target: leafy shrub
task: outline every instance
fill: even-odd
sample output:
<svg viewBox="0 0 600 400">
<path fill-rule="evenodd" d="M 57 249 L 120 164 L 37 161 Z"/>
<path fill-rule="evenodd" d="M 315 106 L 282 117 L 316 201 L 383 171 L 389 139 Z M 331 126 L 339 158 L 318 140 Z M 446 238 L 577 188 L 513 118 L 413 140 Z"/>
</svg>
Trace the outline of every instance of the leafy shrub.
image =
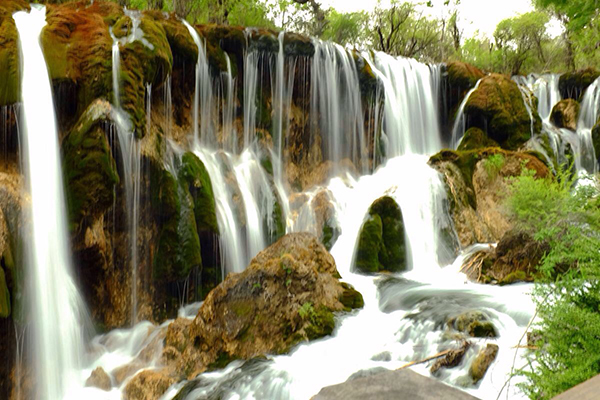
<svg viewBox="0 0 600 400">
<path fill-rule="evenodd" d="M 539 333 L 536 350 L 528 354 L 529 365 L 521 372 L 527 379 L 520 387 L 533 399 L 545 399 L 550 398 L 600 373 L 600 206 L 597 189 L 589 187 L 577 187 L 567 168 L 555 178 L 535 179 L 532 171 L 525 170 L 521 176 L 510 180 L 511 195 L 508 201 L 509 208 L 518 222 L 519 228 L 532 234 L 536 239 L 550 244 L 550 250 L 543 258 L 538 268 L 542 274 L 534 291 L 540 321 L 535 328 Z"/>
<path fill-rule="evenodd" d="M 492 179 L 496 178 L 499 172 L 504 165 L 505 159 L 503 155 L 498 153 L 499 154 L 493 154 L 483 161 L 483 166 L 487 173 L 489 178 Z"/>
</svg>

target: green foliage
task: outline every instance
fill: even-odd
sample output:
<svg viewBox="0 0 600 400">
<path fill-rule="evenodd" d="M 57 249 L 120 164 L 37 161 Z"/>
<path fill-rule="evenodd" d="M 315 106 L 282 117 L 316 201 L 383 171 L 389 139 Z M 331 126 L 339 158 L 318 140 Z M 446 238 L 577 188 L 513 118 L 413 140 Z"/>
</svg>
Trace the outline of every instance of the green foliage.
<svg viewBox="0 0 600 400">
<path fill-rule="evenodd" d="M 505 158 L 501 153 L 497 153 L 490 156 L 483 161 L 483 166 L 487 173 L 489 178 L 492 179 L 496 178 L 499 172 L 505 164 Z"/>
<path fill-rule="evenodd" d="M 512 194 L 509 200 L 509 206 L 521 229 L 531 232 L 537 240 L 548 242 L 551 247 L 538 268 L 542 274 L 534 293 L 540 320 L 536 327 L 539 332 L 538 350 L 529 355 L 529 367 L 521 373 L 528 379 L 521 387 L 531 398 L 540 399 L 550 398 L 587 379 L 600 373 L 600 344 L 598 337 L 600 330 L 600 241 L 600 204 L 597 190 L 590 187 L 576 187 L 569 168 L 558 173 L 557 179 L 534 179 L 532 172 L 525 170 L 522 175 L 511 182 Z"/>
<path fill-rule="evenodd" d="M 332 10 L 328 15 L 329 21 L 321 37 L 321 39 L 335 42 L 345 46 L 346 45 L 351 45 L 364 44 L 360 42 L 364 40 L 364 39 L 368 30 L 368 22 L 369 18 L 367 13 L 363 12 L 347 13 L 340 13 L 334 10 Z"/>
</svg>

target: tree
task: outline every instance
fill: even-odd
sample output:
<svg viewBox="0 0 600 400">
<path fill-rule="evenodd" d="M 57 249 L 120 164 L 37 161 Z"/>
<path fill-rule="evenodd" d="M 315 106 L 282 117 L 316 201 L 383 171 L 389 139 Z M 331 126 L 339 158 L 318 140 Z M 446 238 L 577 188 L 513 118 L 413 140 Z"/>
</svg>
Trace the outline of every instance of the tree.
<svg viewBox="0 0 600 400">
<path fill-rule="evenodd" d="M 368 14 L 363 12 L 349 13 L 339 13 L 334 10 L 330 10 L 327 17 L 329 21 L 320 39 L 333 41 L 343 46 L 352 45 L 359 47 L 365 44 L 365 35 L 368 25 Z"/>
<path fill-rule="evenodd" d="M 503 20 L 498 25 L 494 34 L 495 44 L 497 48 L 501 51 L 504 61 L 504 70 L 514 75 L 518 75 L 520 73 L 524 63 L 530 58 L 531 53 L 535 52 L 540 61 L 545 65 L 546 62 L 542 43 L 549 39 L 547 35 L 545 26 L 549 19 L 547 14 L 540 12 L 530 12 L 520 16 Z"/>
</svg>

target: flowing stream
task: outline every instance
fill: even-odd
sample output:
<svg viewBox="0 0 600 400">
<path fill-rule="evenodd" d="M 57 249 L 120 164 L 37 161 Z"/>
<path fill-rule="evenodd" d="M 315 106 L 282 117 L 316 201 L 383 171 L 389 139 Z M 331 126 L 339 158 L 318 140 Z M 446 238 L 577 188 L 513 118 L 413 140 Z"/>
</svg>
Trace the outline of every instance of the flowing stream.
<svg viewBox="0 0 600 400">
<path fill-rule="evenodd" d="M 36 387 L 35 398 L 53 400 L 62 398 L 73 382 L 78 383 L 78 370 L 81 366 L 81 357 L 84 353 L 84 337 L 88 322 L 84 305 L 73 280 L 60 156 L 56 121 L 50 80 L 39 39 L 42 30 L 46 24 L 44 7 L 40 8 L 33 6 L 30 13 L 21 12 L 14 14 L 22 57 L 22 103 L 20 133 L 22 137 L 24 173 L 30 194 L 29 229 L 25 256 L 28 280 L 29 316 L 33 340 L 32 352 Z"/>
</svg>

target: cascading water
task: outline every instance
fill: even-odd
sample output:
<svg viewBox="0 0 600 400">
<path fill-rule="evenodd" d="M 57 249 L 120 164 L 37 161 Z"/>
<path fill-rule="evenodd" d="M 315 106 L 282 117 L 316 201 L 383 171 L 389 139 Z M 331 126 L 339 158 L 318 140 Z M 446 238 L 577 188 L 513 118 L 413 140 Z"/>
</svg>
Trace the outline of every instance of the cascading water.
<svg viewBox="0 0 600 400">
<path fill-rule="evenodd" d="M 83 303 L 71 274 L 71 259 L 69 253 L 69 242 L 58 138 L 50 80 L 40 42 L 40 34 L 45 25 L 45 8 L 32 7 L 30 13 L 20 12 L 13 15 L 17 27 L 22 58 L 22 118 L 20 131 L 23 145 L 24 171 L 30 195 L 30 226 L 25 255 L 27 270 L 31 322 L 33 337 L 33 354 L 36 388 L 35 398 L 53 400 L 62 398 L 77 377 L 83 351 L 84 335 L 88 324 Z"/>
<path fill-rule="evenodd" d="M 375 67 L 374 71 L 381 79 L 384 85 L 386 100 L 383 128 L 387 139 L 387 154 L 389 158 L 405 154 L 431 154 L 441 148 L 440 131 L 437 107 L 437 91 L 439 87 L 439 67 L 420 63 L 413 59 L 399 57 L 395 58 L 384 53 L 377 52 L 372 63 Z"/>
<path fill-rule="evenodd" d="M 464 110 L 471 94 L 478 89 L 481 80 L 478 80 L 476 84 L 465 96 L 460 105 L 456 114 L 455 122 L 453 126 L 452 133 L 452 137 L 450 147 L 455 150 L 459 145 L 465 132 L 467 123 L 466 118 L 464 114 Z"/>
</svg>

